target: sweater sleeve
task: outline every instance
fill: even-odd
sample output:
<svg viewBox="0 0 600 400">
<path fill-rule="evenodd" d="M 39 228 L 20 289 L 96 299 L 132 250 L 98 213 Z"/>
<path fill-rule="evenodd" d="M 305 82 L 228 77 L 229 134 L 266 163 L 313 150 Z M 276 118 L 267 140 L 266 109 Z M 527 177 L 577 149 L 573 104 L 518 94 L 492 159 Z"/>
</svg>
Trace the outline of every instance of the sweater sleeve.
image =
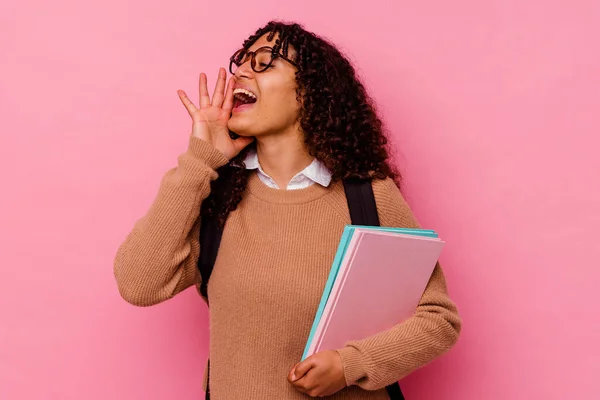
<svg viewBox="0 0 600 400">
<path fill-rule="evenodd" d="M 381 389 L 397 381 L 446 352 L 456 343 L 461 329 L 461 320 L 456 306 L 449 297 L 443 272 L 441 266 L 437 263 L 414 315 L 410 318 L 390 329 L 360 341 L 348 342 L 343 349 L 337 349 L 342 359 L 347 385 L 356 385 L 368 390 L 376 390 Z M 395 184 L 391 179 L 374 181 L 374 190 L 382 226 L 419 228 L 419 226 L 408 205 Z"/>
<path fill-rule="evenodd" d="M 129 303 L 139 306 L 150 306 L 166 300 L 194 284 L 199 285 L 199 274 L 196 266 L 199 253 L 200 208 L 202 202 L 210 193 L 210 182 L 217 178 L 216 169 L 228 163 L 228 159 L 210 144 L 191 135 L 187 151 L 178 157 L 178 166 L 167 171 L 162 180 L 157 195 L 145 216 L 139 219 L 118 249 L 114 262 L 114 274 L 120 294 Z"/>
</svg>

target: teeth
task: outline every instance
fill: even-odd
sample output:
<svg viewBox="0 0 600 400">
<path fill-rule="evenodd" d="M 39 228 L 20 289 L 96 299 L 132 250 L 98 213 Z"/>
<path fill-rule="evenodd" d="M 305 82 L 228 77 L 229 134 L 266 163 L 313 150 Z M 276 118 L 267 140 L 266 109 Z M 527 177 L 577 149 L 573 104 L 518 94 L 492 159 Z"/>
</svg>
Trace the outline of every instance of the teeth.
<svg viewBox="0 0 600 400">
<path fill-rule="evenodd" d="M 245 89 L 240 88 L 236 88 L 233 92 L 234 95 L 241 94 L 247 95 L 248 96 L 254 99 L 257 99 L 256 95 L 255 95 L 251 92 Z"/>
</svg>

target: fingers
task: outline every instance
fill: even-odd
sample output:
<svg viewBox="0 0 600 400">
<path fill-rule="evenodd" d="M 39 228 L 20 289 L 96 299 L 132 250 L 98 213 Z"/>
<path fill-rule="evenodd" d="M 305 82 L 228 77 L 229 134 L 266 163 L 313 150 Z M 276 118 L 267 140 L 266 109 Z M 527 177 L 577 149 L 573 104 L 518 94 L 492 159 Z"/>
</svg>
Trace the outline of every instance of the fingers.
<svg viewBox="0 0 600 400">
<path fill-rule="evenodd" d="M 309 370 L 316 366 L 315 361 L 312 357 L 309 357 L 309 358 L 300 363 L 296 365 L 292 372 L 291 377 L 291 381 L 295 381 L 299 380 L 307 374 Z"/>
<path fill-rule="evenodd" d="M 294 382 L 291 384 L 299 391 L 314 397 L 317 394 L 319 386 L 309 372 L 308 374 Z"/>
<path fill-rule="evenodd" d="M 220 107 L 222 106 L 225 94 L 226 76 L 226 72 L 224 68 L 220 68 L 217 81 L 212 99 L 212 105 L 215 106 Z"/>
<path fill-rule="evenodd" d="M 205 108 L 210 106 L 210 98 L 208 92 L 207 83 L 207 79 L 206 74 L 202 73 L 200 75 L 199 85 L 200 103 L 200 108 Z"/>
<path fill-rule="evenodd" d="M 290 371 L 288 375 L 288 381 L 293 382 L 297 380 L 297 378 L 295 372 L 296 368 L 298 364 L 296 364 Z"/>
<path fill-rule="evenodd" d="M 234 100 L 233 92 L 235 83 L 236 82 L 235 77 L 236 76 L 232 76 L 229 81 L 227 87 L 227 91 L 226 89 L 224 101 L 222 105 L 222 109 L 229 114 L 230 114 L 233 108 Z"/>
<path fill-rule="evenodd" d="M 195 105 L 192 102 L 187 96 L 185 92 L 182 90 L 178 90 L 177 92 L 178 94 L 180 99 L 190 115 L 191 116 L 197 109 Z"/>
</svg>

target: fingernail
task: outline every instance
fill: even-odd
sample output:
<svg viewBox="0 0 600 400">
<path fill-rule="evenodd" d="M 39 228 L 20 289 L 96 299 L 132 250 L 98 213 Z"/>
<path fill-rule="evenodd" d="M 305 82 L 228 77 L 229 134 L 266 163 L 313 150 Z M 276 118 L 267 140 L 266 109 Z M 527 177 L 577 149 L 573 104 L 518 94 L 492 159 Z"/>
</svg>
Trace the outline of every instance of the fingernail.
<svg viewBox="0 0 600 400">
<path fill-rule="evenodd" d="M 294 374 L 292 374 L 292 381 L 295 381 L 296 379 L 296 375 Z"/>
</svg>

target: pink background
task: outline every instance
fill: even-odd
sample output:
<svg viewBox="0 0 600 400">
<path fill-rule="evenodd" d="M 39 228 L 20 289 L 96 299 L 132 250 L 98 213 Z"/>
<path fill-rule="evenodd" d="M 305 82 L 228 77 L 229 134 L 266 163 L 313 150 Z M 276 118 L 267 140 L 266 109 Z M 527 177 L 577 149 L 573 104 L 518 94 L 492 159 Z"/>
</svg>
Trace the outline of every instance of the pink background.
<svg viewBox="0 0 600 400">
<path fill-rule="evenodd" d="M 162 176 L 185 148 L 191 123 L 175 92 L 183 88 L 196 98 L 198 72 L 206 71 L 213 84 L 217 70 L 250 32 L 271 17 L 295 19 L 336 42 L 351 55 L 376 100 L 400 150 L 398 162 L 406 176 L 405 194 L 424 226 L 437 229 L 448 243 L 442 255 L 450 289 L 466 322 L 459 343 L 451 352 L 405 379 L 403 386 L 408 399 L 589 399 L 597 397 L 600 317 L 596 304 L 600 275 L 597 230 L 600 223 L 599 105 L 600 81 L 600 4 L 597 0 L 561 1 L 467 0 L 424 2 L 301 1 L 294 5 L 279 0 L 207 2 L 33 0 L 0 4 L 0 159 L 1 183 L 0 399 L 199 399 L 207 344 L 207 310 L 193 290 L 158 306 L 144 309 L 132 307 L 119 298 L 112 274 L 113 257 L 120 242 L 152 201 Z"/>
</svg>

